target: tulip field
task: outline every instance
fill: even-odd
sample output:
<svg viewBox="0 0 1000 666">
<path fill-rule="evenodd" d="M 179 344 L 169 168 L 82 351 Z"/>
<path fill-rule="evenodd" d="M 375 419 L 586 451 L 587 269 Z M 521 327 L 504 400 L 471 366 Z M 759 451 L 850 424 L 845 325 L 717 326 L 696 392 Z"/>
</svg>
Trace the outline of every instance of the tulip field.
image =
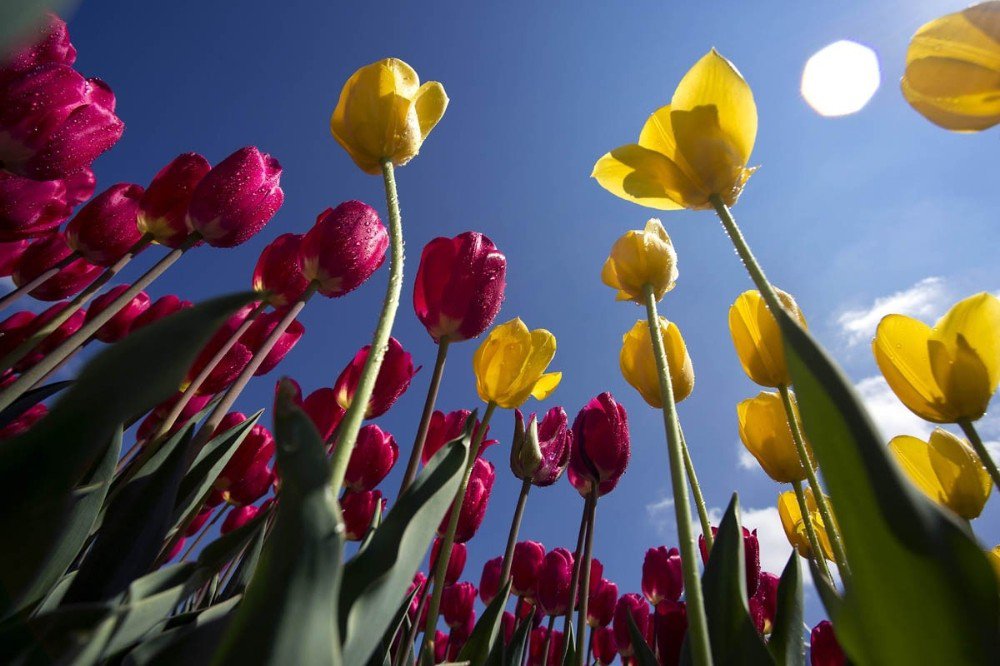
<svg viewBox="0 0 1000 666">
<path fill-rule="evenodd" d="M 633 130 L 595 152 L 588 187 L 634 212 L 616 225 L 603 265 L 558 265 L 615 307 L 638 316 L 613 352 L 629 396 L 594 390 L 582 405 L 565 404 L 559 394 L 578 381 L 546 322 L 510 307 L 519 249 L 494 241 L 475 213 L 462 215 L 463 232 L 443 235 L 432 218 L 409 223 L 410 168 L 435 154 L 436 127 L 473 118 L 446 77 L 387 51 L 337 82 L 322 150 L 379 185 L 385 200 L 357 200 L 337 181 L 323 195 L 343 197 L 279 235 L 273 223 L 298 190 L 297 176 L 251 137 L 214 163 L 199 152 L 181 152 L 136 182 L 104 183 L 99 164 L 126 136 L 129 102 L 93 71 L 64 17 L 31 0 L 14 0 L 0 14 L 0 272 L 10 284 L 0 304 L 0 664 L 423 666 L 442 663 L 500 666 L 1000 664 L 1000 545 L 988 542 L 979 518 L 1000 486 L 997 452 L 983 425 L 1000 380 L 1000 298 L 986 286 L 951 300 L 939 320 L 883 311 L 862 353 L 875 364 L 892 400 L 931 434 L 883 436 L 861 394 L 809 325 L 822 320 L 797 302 L 795 284 L 774 285 L 753 229 L 739 199 L 755 187 L 780 188 L 755 162 L 754 145 L 769 119 L 750 87 L 756 76 L 710 44 L 685 56 L 684 72 Z M 745 526 L 739 486 L 722 497 L 706 479 L 718 457 L 678 405 L 695 395 L 695 367 L 703 367 L 678 300 L 686 254 L 674 240 L 674 211 L 695 211 L 741 272 L 726 313 L 727 349 L 759 392 L 716 410 L 731 421 L 743 462 L 772 483 L 787 560 L 770 568 L 772 543 Z M 942 12 L 910 37 L 900 89 L 886 91 L 933 132 L 965 132 L 983 153 L 997 150 L 985 131 L 1000 123 L 1000 0 Z M 191 254 L 221 253 L 266 239 L 243 291 L 206 299 L 151 293 L 186 269 Z M 666 489 L 670 541 L 634 521 L 603 525 L 601 508 L 626 489 L 639 452 Z M 370 304 L 362 347 L 305 326 L 305 309 L 334 311 L 349 299 Z M 639 533 L 645 544 L 638 586 L 602 562 L 627 542 L 613 530 Z M 449 411 L 443 392 L 463 374 L 475 383 L 462 408 Z M 398 333 L 410 318 L 435 352 L 425 356 Z M 544 518 L 568 543 L 528 532 L 526 516 Z M 313 390 L 298 381 L 308 366 L 322 366 L 331 381 Z M 399 403 L 417 394 L 420 410 L 403 429 L 398 424 Z M 293 355 L 310 337 L 324 336 L 324 354 Z M 572 511 L 548 502 L 554 487 L 572 494 Z M 571 329 L 586 338 L 594 314 L 587 313 Z M 504 546 L 481 558 L 484 534 Z M 783 238 L 788 263 L 808 261 Z M 458 346 L 471 352 L 471 367 L 455 358 Z M 431 241 L 405 243 L 429 226 Z"/>
</svg>

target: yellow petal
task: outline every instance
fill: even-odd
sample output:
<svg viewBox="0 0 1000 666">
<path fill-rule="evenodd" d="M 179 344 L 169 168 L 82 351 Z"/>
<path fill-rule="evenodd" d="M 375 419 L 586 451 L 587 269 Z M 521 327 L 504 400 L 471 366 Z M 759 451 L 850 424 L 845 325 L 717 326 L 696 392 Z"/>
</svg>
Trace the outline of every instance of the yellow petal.
<svg viewBox="0 0 1000 666">
<path fill-rule="evenodd" d="M 790 385 L 791 381 L 786 364 L 780 327 L 758 291 L 752 290 L 740 294 L 729 310 L 729 326 L 735 349 L 745 372 L 756 384 L 773 388 Z M 786 293 L 776 289 L 785 310 L 805 328 L 807 324 L 804 316 L 794 299 Z"/>
<path fill-rule="evenodd" d="M 1000 378 L 1000 300 L 990 294 L 984 292 L 965 299 L 956 304 L 935 325 L 938 336 L 947 343 L 957 342 L 960 335 L 979 358 L 987 373 L 991 393 L 995 391 Z"/>
<path fill-rule="evenodd" d="M 647 207 L 664 210 L 676 210 L 684 208 L 708 208 L 708 195 L 698 190 L 676 164 L 663 155 L 635 144 L 629 144 L 616 149 L 602 156 L 595 165 L 592 174 L 601 186 L 617 196 Z"/>
<path fill-rule="evenodd" d="M 418 90 L 414 98 L 414 104 L 418 118 L 422 140 L 426 138 L 443 116 L 448 105 L 449 99 L 441 83 L 434 81 L 423 84 Z"/>
<path fill-rule="evenodd" d="M 903 404 L 919 416 L 929 421 L 940 423 L 954 422 L 954 417 L 945 404 L 943 395 L 935 380 L 927 347 L 934 333 L 928 326 L 917 320 L 901 315 L 887 315 L 879 323 L 872 346 L 875 359 L 887 383 Z"/>
<path fill-rule="evenodd" d="M 786 491 L 779 495 L 777 503 L 780 521 L 790 544 L 802 557 L 809 557 L 813 551 L 803 528 L 804 524 L 801 511 L 794 491 Z"/>
<path fill-rule="evenodd" d="M 544 373 L 535 384 L 531 393 L 532 397 L 538 400 L 544 400 L 552 394 L 561 382 L 562 372 Z"/>
<path fill-rule="evenodd" d="M 903 435 L 895 437 L 889 442 L 889 447 L 894 457 L 913 484 L 932 500 L 945 506 L 947 497 L 931 462 L 929 445 L 916 437 Z"/>
<path fill-rule="evenodd" d="M 805 480 L 807 471 L 801 464 L 787 419 L 781 398 L 777 393 L 761 392 L 758 396 L 740 402 L 737 406 L 737 412 L 740 438 L 746 448 L 758 461 L 766 473 L 774 480 L 780 483 L 786 483 Z"/>
<path fill-rule="evenodd" d="M 964 518 L 970 520 L 980 515 L 992 491 L 992 482 L 989 474 L 969 445 L 954 435 L 938 427 L 932 434 L 928 446 L 930 464 L 942 489 L 948 507 Z"/>
</svg>

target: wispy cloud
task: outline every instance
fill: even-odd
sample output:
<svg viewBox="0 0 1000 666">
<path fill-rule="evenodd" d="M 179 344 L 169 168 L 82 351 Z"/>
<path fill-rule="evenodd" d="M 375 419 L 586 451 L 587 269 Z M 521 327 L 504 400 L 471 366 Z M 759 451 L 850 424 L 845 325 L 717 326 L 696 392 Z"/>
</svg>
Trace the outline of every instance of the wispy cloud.
<svg viewBox="0 0 1000 666">
<path fill-rule="evenodd" d="M 927 277 L 909 288 L 889 295 L 877 298 L 869 307 L 843 311 L 836 320 L 849 348 L 872 339 L 880 319 L 889 314 L 902 314 L 926 320 L 934 320 L 947 309 L 950 293 L 944 279 L 940 277 Z"/>
<path fill-rule="evenodd" d="M 892 437 L 903 434 L 926 438 L 933 430 L 934 426 L 915 415 L 900 402 L 882 376 L 878 375 L 864 378 L 855 386 L 870 415 L 886 441 Z"/>
<path fill-rule="evenodd" d="M 738 466 L 742 469 L 747 470 L 759 470 L 760 468 L 756 459 L 743 445 L 740 441 L 737 445 Z"/>
</svg>

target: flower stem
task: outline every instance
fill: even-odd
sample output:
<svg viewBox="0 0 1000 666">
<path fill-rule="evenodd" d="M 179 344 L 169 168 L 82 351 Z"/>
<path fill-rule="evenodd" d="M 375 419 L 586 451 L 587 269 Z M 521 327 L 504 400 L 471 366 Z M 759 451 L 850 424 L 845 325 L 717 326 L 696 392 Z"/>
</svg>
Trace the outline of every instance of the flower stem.
<svg viewBox="0 0 1000 666">
<path fill-rule="evenodd" d="M 587 666 L 591 666 L 592 662 L 593 653 L 594 635 L 594 629 L 591 627 L 589 631 L 587 653 L 586 662 Z"/>
<path fill-rule="evenodd" d="M 761 266 L 757 261 L 729 209 L 718 195 L 712 195 L 711 201 L 724 228 L 752 280 L 770 309 L 775 312 L 782 307 L 779 299 L 773 287 L 766 277 Z"/>
<path fill-rule="evenodd" d="M 504 587 L 511 572 L 512 559 L 527 499 L 532 486 L 530 478 L 523 481 L 513 516 L 503 559 L 500 579 L 500 589 Z"/>
<path fill-rule="evenodd" d="M 179 560 L 180 562 L 184 562 L 208 532 L 213 525 L 226 513 L 228 506 L 223 506 L 223 508 L 215 513 L 209 521 L 198 534 L 195 539 L 190 545 Z"/>
<path fill-rule="evenodd" d="M 390 275 L 381 312 L 355 394 L 341 424 L 341 431 L 332 457 L 330 486 L 335 493 L 339 493 L 355 443 L 388 344 L 398 305 L 402 286 L 404 254 L 401 216 L 392 162 L 383 160 L 382 168 L 389 219 L 389 231 L 391 250 Z"/>
<path fill-rule="evenodd" d="M 552 635 L 556 616 L 555 615 L 551 615 L 548 622 L 546 636 L 543 646 L 543 653 L 541 666 L 547 666 L 549 659 L 549 654 Z M 564 638 L 565 640 L 565 633 Z"/>
<path fill-rule="evenodd" d="M 682 429 L 681 432 L 681 442 L 685 468 L 689 481 L 691 485 L 706 547 L 706 552 L 710 552 L 714 544 L 714 539 L 708 514 L 706 502 L 702 493 L 693 462 Z"/>
<path fill-rule="evenodd" d="M 74 261 L 80 258 L 80 254 L 77 250 L 73 252 L 48 269 L 41 273 L 33 279 L 0 298 L 0 311 L 4 310 L 15 302 L 22 296 L 32 291 L 46 282 L 52 277 L 56 275 L 60 270 Z"/>
<path fill-rule="evenodd" d="M 591 564 L 596 516 L 596 508 L 598 497 L 598 486 L 595 482 L 592 487 L 587 516 L 587 534 L 582 565 L 582 575 L 579 588 L 580 601 L 577 619 L 576 640 L 576 666 L 583 666 L 584 660 L 584 636 L 586 632 L 589 596 Z M 568 646 L 568 634 L 564 634 L 564 641 Z"/>
<path fill-rule="evenodd" d="M 577 603 L 577 596 L 582 567 L 583 552 L 587 535 L 589 508 L 591 500 L 589 492 L 584 498 L 584 506 L 582 511 L 577 543 L 573 555 L 573 565 L 568 603 L 564 616 L 563 633 L 566 638 L 569 634 L 569 628 L 572 623 L 572 615 Z M 563 647 L 558 664 L 563 664 L 568 650 L 568 642 L 564 640 Z"/>
<path fill-rule="evenodd" d="M 1000 491 L 1000 473 L 995 462 L 993 461 L 978 432 L 971 421 L 966 420 L 957 422 L 969 440 L 973 448 L 990 475 L 996 488 Z"/>
<path fill-rule="evenodd" d="M 792 483 L 799 506 L 803 521 L 814 559 L 828 579 L 833 582 L 832 576 L 827 564 L 823 549 L 822 549 L 812 521 L 811 516 L 803 489 L 801 481 L 796 481 Z"/>
<path fill-rule="evenodd" d="M 418 429 L 411 453 L 397 497 L 402 495 L 412 482 L 415 477 L 422 453 L 440 386 L 449 345 L 449 339 L 445 336 L 439 340 L 437 355 Z"/>
<path fill-rule="evenodd" d="M 809 484 L 826 529 L 841 576 L 845 580 L 850 577 L 850 570 L 842 539 L 833 516 L 833 512 L 821 486 L 802 434 L 792 403 L 790 393 L 787 386 L 780 386 L 779 391 L 799 459 L 806 472 Z"/>
<path fill-rule="evenodd" d="M 687 607 L 689 626 L 688 639 L 691 645 L 694 663 L 703 666 L 713 664 L 705 610 L 697 561 L 697 549 L 690 521 L 690 506 L 683 459 L 683 447 L 666 352 L 659 323 L 655 294 L 651 284 L 646 284 L 644 289 L 648 321 L 659 378 L 676 520 L 683 568 L 684 585 L 687 597 Z"/>
<path fill-rule="evenodd" d="M 422 647 L 422 654 L 433 655 L 434 632 L 436 628 L 447 570 L 453 546 L 461 509 L 473 468 L 490 421 L 497 406 L 492 400 L 488 404 L 479 428 L 475 432 L 474 439 L 470 448 L 463 476 L 452 503 L 446 532 L 440 546 L 433 578 L 433 591 L 428 611 Z"/>
</svg>

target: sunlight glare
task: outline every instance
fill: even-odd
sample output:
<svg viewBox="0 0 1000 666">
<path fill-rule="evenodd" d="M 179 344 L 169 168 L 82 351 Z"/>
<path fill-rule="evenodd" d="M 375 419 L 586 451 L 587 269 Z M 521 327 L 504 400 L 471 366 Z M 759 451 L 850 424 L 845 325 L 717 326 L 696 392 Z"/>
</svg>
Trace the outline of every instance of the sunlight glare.
<svg viewBox="0 0 1000 666">
<path fill-rule="evenodd" d="M 872 49 L 852 41 L 842 40 L 828 45 L 811 56 L 804 67 L 801 84 L 801 93 L 808 104 L 820 115 L 830 117 L 848 115 L 860 111 L 874 95 L 880 84 L 879 62 L 876 54 Z"/>
</svg>

